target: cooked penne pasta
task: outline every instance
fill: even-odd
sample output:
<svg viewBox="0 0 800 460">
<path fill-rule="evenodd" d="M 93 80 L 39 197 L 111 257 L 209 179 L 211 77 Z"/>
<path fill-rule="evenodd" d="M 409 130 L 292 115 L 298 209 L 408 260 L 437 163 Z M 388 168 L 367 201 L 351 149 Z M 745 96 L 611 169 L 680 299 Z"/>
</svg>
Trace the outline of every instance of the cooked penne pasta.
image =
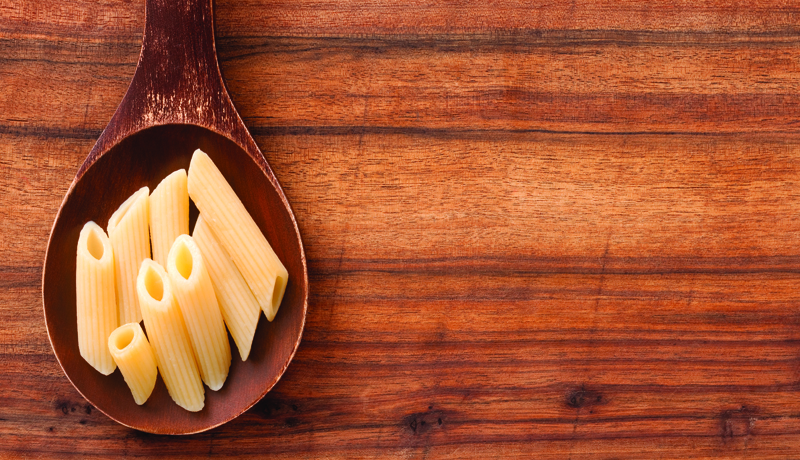
<svg viewBox="0 0 800 460">
<path fill-rule="evenodd" d="M 201 214 L 198 218 L 193 231 L 193 239 L 199 248 L 213 285 L 223 318 L 238 348 L 241 359 L 245 361 L 248 357 L 258 322 L 261 309 L 246 282 L 226 251 L 220 244 Z"/>
<path fill-rule="evenodd" d="M 187 235 L 181 235 L 175 240 L 169 254 L 167 269 L 173 288 L 175 297 L 182 313 L 199 367 L 201 377 L 211 390 L 219 390 L 226 380 L 231 362 L 231 351 L 219 305 L 203 258 L 199 249 L 192 238 Z"/>
<path fill-rule="evenodd" d="M 136 287 L 137 276 L 141 262 L 145 259 L 150 257 L 149 218 L 149 187 L 143 187 L 126 200 L 112 215 L 108 223 L 108 233 L 114 253 L 115 276 L 119 323 L 123 324 L 141 321 L 142 317 L 140 310 Z"/>
<path fill-rule="evenodd" d="M 108 339 L 108 348 L 122 374 L 124 379 L 132 394 L 137 405 L 141 405 L 145 403 L 154 389 L 158 372 L 154 353 L 139 323 L 127 323 L 114 330 Z"/>
<path fill-rule="evenodd" d="M 76 304 L 78 343 L 81 356 L 93 367 L 104 375 L 109 375 L 115 370 L 116 366 L 106 344 L 109 336 L 118 325 L 117 308 L 115 294 L 114 255 L 110 241 L 103 230 L 94 222 L 90 221 L 85 224 L 80 234 L 77 249 L 76 272 Z"/>
<path fill-rule="evenodd" d="M 157 365 L 170 395 L 177 404 L 188 411 L 197 412 L 204 407 L 204 389 L 184 320 L 177 302 L 174 297 L 172 284 L 165 270 L 158 264 L 150 259 L 146 259 L 142 262 L 137 279 L 137 290 L 141 306 L 144 322 L 156 359 Z"/>
<path fill-rule="evenodd" d="M 269 321 L 274 319 L 283 297 L 288 279 L 288 272 L 236 194 L 207 154 L 198 149 L 194 152 L 190 165 L 188 176 L 188 193 L 222 245 L 226 250 L 243 276 Z"/>
<path fill-rule="evenodd" d="M 180 169 L 169 175 L 159 183 L 150 196 L 149 212 L 150 232 L 152 247 L 153 260 L 162 265 L 166 265 L 168 253 L 174 241 L 180 234 L 189 234 L 189 199 L 187 187 L 187 177 L 185 169 Z"/>
</svg>

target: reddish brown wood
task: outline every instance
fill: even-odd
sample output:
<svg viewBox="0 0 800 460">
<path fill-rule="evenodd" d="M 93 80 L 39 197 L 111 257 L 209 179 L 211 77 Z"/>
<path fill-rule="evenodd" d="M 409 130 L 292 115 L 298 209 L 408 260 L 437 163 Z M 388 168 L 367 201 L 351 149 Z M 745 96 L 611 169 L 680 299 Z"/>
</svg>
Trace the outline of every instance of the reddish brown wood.
<svg viewBox="0 0 800 460">
<path fill-rule="evenodd" d="M 784 1 L 730 2 L 442 2 L 217 0 L 215 16 L 220 67 L 234 103 L 283 186 L 303 236 L 312 288 L 302 344 L 284 376 L 263 400 L 236 419 L 209 432 L 183 437 L 150 435 L 125 428 L 93 408 L 66 380 L 50 348 L 41 314 L 41 264 L 51 224 L 69 184 L 124 95 L 135 69 L 144 25 L 143 1 L 0 1 L 0 314 L 0 457 L 75 458 L 138 456 L 264 458 L 665 458 L 795 458 L 800 447 L 800 249 L 800 142 L 795 119 L 799 81 L 797 7 Z"/>
<path fill-rule="evenodd" d="M 308 291 L 305 257 L 295 219 L 277 180 L 231 103 L 218 69 L 214 44 L 213 13 L 210 0 L 148 0 L 142 48 L 135 75 L 122 102 L 77 174 L 55 219 L 43 271 L 44 312 L 49 336 L 58 361 L 75 387 L 94 407 L 126 426 L 157 434 L 184 434 L 207 430 L 238 416 L 262 398 L 285 372 L 299 344 L 306 315 Z M 188 168 L 192 153 L 197 147 L 208 153 L 229 181 L 286 266 L 291 278 L 279 314 L 273 322 L 261 321 L 249 359 L 244 362 L 235 354 L 226 385 L 218 392 L 207 391 L 204 410 L 192 414 L 174 404 L 160 379 L 147 403 L 138 407 L 128 395 L 129 391 L 118 371 L 109 378 L 95 372 L 79 355 L 75 320 L 75 249 L 79 232 L 85 222 L 92 220 L 104 227 L 115 208 L 137 189 L 147 184 L 152 190 L 166 175 L 179 168 Z"/>
</svg>

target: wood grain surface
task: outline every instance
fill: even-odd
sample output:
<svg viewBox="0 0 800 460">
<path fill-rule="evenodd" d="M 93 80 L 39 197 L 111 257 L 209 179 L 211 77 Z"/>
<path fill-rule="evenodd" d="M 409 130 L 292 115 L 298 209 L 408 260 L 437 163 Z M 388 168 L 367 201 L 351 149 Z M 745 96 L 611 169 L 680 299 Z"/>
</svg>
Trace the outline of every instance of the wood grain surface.
<svg viewBox="0 0 800 460">
<path fill-rule="evenodd" d="M 218 0 L 215 7 L 220 65 L 235 104 L 282 185 L 296 215 L 308 257 L 310 296 L 304 340 L 283 379 L 259 404 L 236 420 L 205 434 L 183 437 L 149 436 L 120 426 L 86 403 L 62 374 L 48 343 L 42 314 L 41 273 L 47 236 L 64 192 L 126 91 L 138 59 L 144 16 L 143 0 L 0 1 L 0 457 L 226 456 L 292 458 L 792 458 L 800 450 L 800 73 L 800 7 L 783 1 L 711 2 L 646 1 L 440 2 Z"/>
</svg>

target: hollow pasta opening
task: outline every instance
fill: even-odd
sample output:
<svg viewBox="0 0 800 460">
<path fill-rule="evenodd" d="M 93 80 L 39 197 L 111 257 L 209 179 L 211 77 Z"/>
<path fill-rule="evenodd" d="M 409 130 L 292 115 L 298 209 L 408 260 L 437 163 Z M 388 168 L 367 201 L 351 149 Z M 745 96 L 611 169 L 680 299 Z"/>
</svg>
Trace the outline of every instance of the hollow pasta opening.
<svg viewBox="0 0 800 460">
<path fill-rule="evenodd" d="M 89 233 L 86 243 L 87 249 L 91 256 L 98 260 L 101 260 L 104 254 L 104 248 L 103 243 L 98 234 L 97 235 L 97 231 L 94 227 Z"/>
<path fill-rule="evenodd" d="M 151 297 L 157 301 L 161 301 L 163 294 L 163 282 L 158 272 L 151 267 L 148 267 L 144 282 L 146 290 Z"/>
<path fill-rule="evenodd" d="M 175 262 L 175 266 L 182 277 L 188 280 L 192 274 L 193 262 L 192 253 L 185 243 L 181 241 L 178 244 Z"/>
<path fill-rule="evenodd" d="M 122 350 L 129 346 L 133 340 L 134 336 L 134 332 L 132 328 L 128 327 L 120 331 L 115 335 L 114 340 L 114 345 L 117 349 Z"/>
<path fill-rule="evenodd" d="M 272 295 L 272 305 L 277 306 L 280 301 L 280 296 L 284 288 L 285 281 L 283 277 L 279 276 L 275 279 L 275 284 Z"/>
</svg>

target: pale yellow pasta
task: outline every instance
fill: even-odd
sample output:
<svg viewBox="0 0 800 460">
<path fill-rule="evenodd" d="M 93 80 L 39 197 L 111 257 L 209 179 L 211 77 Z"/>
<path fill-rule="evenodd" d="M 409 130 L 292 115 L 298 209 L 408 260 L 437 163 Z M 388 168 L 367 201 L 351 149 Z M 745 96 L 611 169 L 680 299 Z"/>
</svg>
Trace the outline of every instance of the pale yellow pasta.
<svg viewBox="0 0 800 460">
<path fill-rule="evenodd" d="M 204 407 L 204 389 L 183 317 L 174 296 L 172 284 L 165 270 L 158 264 L 150 259 L 145 259 L 140 268 L 137 281 L 137 289 L 142 311 L 145 327 L 156 358 L 157 365 L 170 395 L 177 404 L 188 411 L 197 412 Z"/>
<path fill-rule="evenodd" d="M 213 286 L 200 251 L 192 238 L 187 235 L 181 235 L 175 240 L 169 254 L 167 269 L 174 292 L 185 322 L 197 361 L 202 379 L 211 390 L 219 390 L 223 385 L 227 377 L 231 361 L 231 351 L 225 327 Z"/>
<path fill-rule="evenodd" d="M 157 366 L 154 353 L 139 323 L 127 323 L 116 329 L 108 338 L 108 348 L 122 374 L 124 379 L 132 394 L 137 405 L 141 405 L 145 403 L 153 391 L 157 376 Z"/>
<path fill-rule="evenodd" d="M 114 251 L 116 290 L 118 310 L 119 324 L 141 321 L 142 317 L 136 290 L 136 282 L 141 262 L 145 259 L 150 257 L 149 218 L 149 187 L 143 187 L 126 200 L 112 215 L 108 223 L 108 234 Z"/>
<path fill-rule="evenodd" d="M 193 239 L 199 248 L 211 279 L 221 311 L 224 320 L 237 346 L 240 356 L 243 361 L 247 360 L 251 348 L 261 309 L 241 274 L 225 250 L 217 240 L 201 213 L 198 218 L 193 231 Z"/>
<path fill-rule="evenodd" d="M 223 246 L 239 269 L 269 321 L 274 319 L 283 297 L 288 279 L 288 272 L 238 197 L 208 155 L 198 149 L 194 152 L 190 165 L 188 176 L 188 193 Z"/>
<path fill-rule="evenodd" d="M 189 234 L 189 199 L 187 187 L 187 177 L 185 168 L 174 172 L 161 181 L 150 196 L 149 210 L 150 232 L 152 247 L 153 260 L 162 265 L 166 265 L 168 253 L 174 241 L 180 234 Z"/>
<path fill-rule="evenodd" d="M 76 271 L 76 304 L 78 343 L 81 356 L 93 367 L 104 375 L 110 375 L 117 367 L 106 345 L 109 336 L 118 325 L 117 306 L 115 297 L 114 256 L 111 244 L 103 229 L 91 221 L 85 224 L 80 234 L 77 248 Z"/>
</svg>

